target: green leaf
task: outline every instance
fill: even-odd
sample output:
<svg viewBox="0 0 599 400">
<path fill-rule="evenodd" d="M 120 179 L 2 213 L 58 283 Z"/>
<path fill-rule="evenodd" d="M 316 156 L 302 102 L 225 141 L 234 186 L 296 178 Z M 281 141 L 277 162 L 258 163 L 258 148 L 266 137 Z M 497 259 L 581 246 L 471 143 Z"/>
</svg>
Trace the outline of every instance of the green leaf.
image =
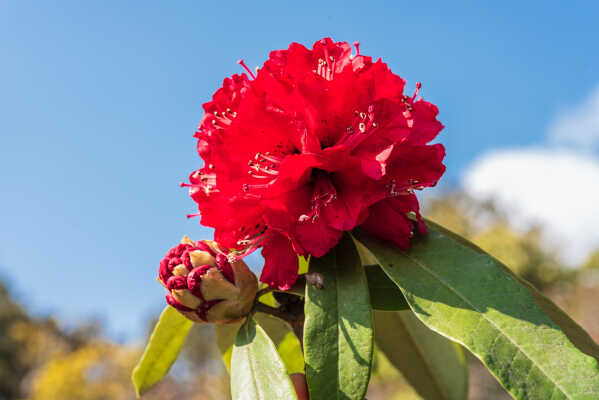
<svg viewBox="0 0 599 400">
<path fill-rule="evenodd" d="M 311 400 L 352 399 L 363 399 L 369 382 L 373 353 L 373 333 L 370 301 L 365 273 L 354 245 L 349 235 L 344 235 L 339 244 L 322 258 L 311 258 L 310 273 L 320 273 L 324 279 L 322 289 L 307 283 L 306 290 L 304 340 L 306 368 L 306 375 Z"/>
<path fill-rule="evenodd" d="M 371 305 L 373 309 L 386 311 L 407 310 L 409 306 L 402 293 L 394 282 L 390 280 L 388 276 L 384 273 L 378 265 L 376 260 L 366 247 L 358 241 L 354 241 L 362 264 L 365 268 L 370 296 Z"/>
<path fill-rule="evenodd" d="M 132 379 L 135 389 L 138 398 L 159 382 L 168 372 L 171 366 L 177 358 L 188 333 L 194 323 L 187 319 L 172 307 L 167 306 L 161 314 L 142 356 L 132 373 Z"/>
<path fill-rule="evenodd" d="M 265 294 L 264 294 L 259 297 L 259 302 L 260 302 L 271 307 L 279 307 L 279 303 L 276 300 L 274 296 L 273 292 L 269 292 Z M 263 289 L 269 286 L 265 284 L 261 284 L 259 289 Z"/>
<path fill-rule="evenodd" d="M 291 331 L 287 333 L 277 345 L 277 350 L 285 365 L 288 374 L 300 373 L 305 374 L 304 359 L 300 342 L 294 333 Z"/>
<path fill-rule="evenodd" d="M 298 274 L 304 274 L 308 272 L 309 271 L 310 257 L 310 256 L 307 258 L 302 257 L 304 256 L 298 256 L 299 262 L 298 261 L 299 266 L 298 270 Z"/>
<path fill-rule="evenodd" d="M 374 311 L 375 331 L 375 341 L 378 347 L 410 383 L 424 400 L 467 400 L 468 388 L 468 368 L 464 353 L 461 347 L 426 327 L 410 310 L 397 312 Z"/>
<path fill-rule="evenodd" d="M 383 269 L 400 288 L 413 311 L 430 328 L 464 345 L 483 362 L 509 392 L 517 399 L 599 399 L 599 368 L 596 360 L 579 351 L 553 321 L 540 308 L 530 291 L 502 267 L 498 261 L 456 240 L 429 224 L 429 235 L 413 238 L 409 251 L 402 252 L 373 238 L 362 232 L 357 232 L 357 237 L 370 251 Z"/>
<path fill-rule="evenodd" d="M 378 265 L 374 265 L 370 266 L 364 267 L 368 283 L 371 304 L 373 309 L 387 311 L 406 310 L 410 308 L 402 293 L 394 282 L 389 279 L 389 278 Z"/>
<path fill-rule="evenodd" d="M 256 321 L 266 332 L 271 339 L 275 343 L 278 352 L 287 370 L 288 374 L 297 373 L 304 373 L 304 360 L 299 340 L 295 335 L 291 326 L 286 322 L 274 316 L 262 313 L 256 313 L 254 317 Z"/>
<path fill-rule="evenodd" d="M 300 343 L 289 324 L 282 320 L 273 316 L 262 313 L 255 313 L 254 318 L 259 325 L 263 328 L 270 338 L 275 343 L 278 352 L 287 370 L 288 374 L 299 373 L 304 373 L 304 361 Z M 231 357 L 235 338 L 242 323 L 235 323 L 237 324 L 216 325 L 216 335 L 217 343 L 226 368 L 230 373 Z"/>
<path fill-rule="evenodd" d="M 217 346 L 219 349 L 224 365 L 230 374 L 232 352 L 236 337 L 240 327 L 241 327 L 242 323 L 234 323 L 230 324 L 217 324 L 215 327 L 215 331 Z"/>
<path fill-rule="evenodd" d="M 286 400 L 297 399 L 292 383 L 286 372 L 285 367 L 277 352 L 275 345 L 261 327 L 257 325 L 253 318 L 249 318 L 241 327 L 236 337 L 232 353 L 231 372 L 231 391 L 233 400 L 271 400 L 275 399 Z"/>
<path fill-rule="evenodd" d="M 527 281 L 516 275 L 507 267 L 497 261 L 500 267 L 505 271 L 511 275 L 527 288 L 537 303 L 549 318 L 561 328 L 571 342 L 582 352 L 593 357 L 599 361 L 599 346 L 585 330 L 573 320 L 562 310 Z M 445 235 L 474 250 L 480 254 L 486 254 L 486 252 L 471 242 L 439 225 L 431 221 L 427 220 L 427 225 L 439 231 Z"/>
</svg>

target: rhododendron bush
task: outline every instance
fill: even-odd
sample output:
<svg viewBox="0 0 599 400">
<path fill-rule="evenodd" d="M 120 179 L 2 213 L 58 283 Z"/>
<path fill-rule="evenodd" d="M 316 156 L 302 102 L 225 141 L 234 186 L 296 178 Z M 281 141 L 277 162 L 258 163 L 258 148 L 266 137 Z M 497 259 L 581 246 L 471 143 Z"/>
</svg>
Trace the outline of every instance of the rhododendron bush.
<svg viewBox="0 0 599 400">
<path fill-rule="evenodd" d="M 214 229 L 214 240 L 195 241 L 186 237 L 166 253 L 159 265 L 158 280 L 166 289 L 166 306 L 132 379 L 140 396 L 166 375 L 193 323 L 217 323 L 218 345 L 231 375 L 232 399 L 364 399 L 370 377 L 375 344 L 425 399 L 467 399 L 466 349 L 480 359 L 515 399 L 599 399 L 599 348 L 586 332 L 537 290 L 472 243 L 421 217 L 416 191 L 435 186 L 445 171 L 443 144 L 432 143 L 443 128 L 436 106 L 420 97 L 420 82 L 413 93 L 406 93 L 404 79 L 393 73 L 385 63 L 359 53 L 359 47 L 325 38 L 316 42 L 311 49 L 293 42 L 288 49 L 273 51 L 263 65 L 254 72 L 240 61 L 246 72 L 228 77 L 204 107 L 204 114 L 196 134 L 198 152 L 204 164 L 183 183 L 196 203 L 201 224 Z M 265 262 L 258 281 L 242 258 L 260 250 Z"/>
</svg>

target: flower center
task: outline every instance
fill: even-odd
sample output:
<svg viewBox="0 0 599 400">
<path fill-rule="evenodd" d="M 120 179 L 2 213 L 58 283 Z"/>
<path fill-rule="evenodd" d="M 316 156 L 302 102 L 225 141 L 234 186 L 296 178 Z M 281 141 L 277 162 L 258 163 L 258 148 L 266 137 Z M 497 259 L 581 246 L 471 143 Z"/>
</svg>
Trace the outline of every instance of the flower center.
<svg viewBox="0 0 599 400">
<path fill-rule="evenodd" d="M 309 213 L 303 214 L 299 217 L 299 222 L 305 222 L 309 221 L 316 222 L 320 216 L 321 210 L 337 199 L 337 192 L 332 182 L 328 173 L 319 169 L 314 169 L 312 173 L 313 188 L 313 192 L 311 200 L 311 208 Z"/>
<path fill-rule="evenodd" d="M 354 118 L 351 124 L 347 127 L 345 132 L 342 137 L 338 140 L 337 144 L 343 144 L 352 150 L 377 131 L 379 126 L 375 120 L 375 109 L 374 105 L 369 105 L 366 111 L 354 110 Z"/>
</svg>

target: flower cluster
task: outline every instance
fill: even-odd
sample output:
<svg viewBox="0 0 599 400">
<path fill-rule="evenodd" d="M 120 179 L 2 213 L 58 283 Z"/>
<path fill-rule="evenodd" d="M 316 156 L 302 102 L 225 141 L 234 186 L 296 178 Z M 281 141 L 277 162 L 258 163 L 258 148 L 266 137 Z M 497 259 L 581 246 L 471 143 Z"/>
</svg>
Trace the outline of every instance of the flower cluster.
<svg viewBox="0 0 599 400">
<path fill-rule="evenodd" d="M 169 292 L 166 296 L 166 302 L 191 320 L 200 323 L 210 322 L 215 323 L 225 323 L 234 322 L 247 315 L 252 307 L 258 287 L 256 278 L 242 260 L 238 260 L 231 263 L 226 255 L 214 241 L 201 241 L 195 242 L 184 236 L 181 243 L 169 250 L 160 263 L 158 280 Z"/>
<path fill-rule="evenodd" d="M 249 74 L 235 75 L 224 80 L 223 85 L 203 107 L 205 112 L 196 135 L 198 152 L 205 162 L 204 167 L 191 173 L 188 184 L 192 198 L 198 203 L 202 225 L 215 228 L 215 239 L 241 257 L 262 246 L 265 263 L 260 280 L 283 289 L 289 288 L 297 278 L 298 255 L 321 257 L 337 243 L 343 232 L 359 226 L 405 250 L 415 229 L 410 214 L 420 220 L 418 201 L 413 191 L 435 185 L 445 171 L 443 160 L 445 152 L 441 144 L 428 145 L 444 127 L 437 119 L 437 106 L 419 98 L 420 83 L 412 97 L 404 94 L 405 81 L 391 72 L 385 63 L 359 54 L 353 55 L 349 44 L 325 38 L 316 42 L 311 50 L 294 42 L 286 49 L 271 52 L 269 58 L 255 75 L 240 61 Z M 420 222 L 418 228 L 425 231 L 424 224 Z"/>
</svg>

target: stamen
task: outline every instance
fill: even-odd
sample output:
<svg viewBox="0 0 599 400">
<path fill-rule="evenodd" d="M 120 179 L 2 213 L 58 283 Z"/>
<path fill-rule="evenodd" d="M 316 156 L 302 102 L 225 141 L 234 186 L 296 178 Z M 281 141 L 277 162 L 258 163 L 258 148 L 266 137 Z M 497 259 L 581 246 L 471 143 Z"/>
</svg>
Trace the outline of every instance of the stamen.
<svg viewBox="0 0 599 400">
<path fill-rule="evenodd" d="M 355 118 L 352 126 L 347 128 L 342 137 L 338 140 L 337 144 L 344 144 L 352 149 L 354 148 L 377 131 L 378 125 L 374 120 L 375 118 L 375 108 L 373 105 L 369 105 L 366 112 L 355 110 L 354 112 Z M 354 131 L 359 131 L 363 135 L 353 135 Z"/>
<path fill-rule="evenodd" d="M 394 197 L 402 195 L 406 195 L 413 194 L 416 190 L 420 190 L 424 189 L 424 186 L 413 186 L 419 181 L 415 180 L 408 179 L 407 186 L 399 186 L 393 177 L 386 186 L 385 184 L 385 188 L 388 189 L 388 194 L 390 197 Z"/>
<path fill-rule="evenodd" d="M 237 241 L 237 245 L 244 247 L 238 250 L 234 250 L 230 252 L 227 256 L 229 262 L 233 262 L 244 257 L 248 255 L 260 247 L 265 238 L 266 238 L 268 229 L 267 226 L 261 223 L 257 223 L 255 227 L 248 232 L 243 238 Z M 238 231 L 242 232 L 246 229 L 243 227 Z"/>
<path fill-rule="evenodd" d="M 197 190 L 191 190 L 194 189 L 200 189 L 204 191 L 207 195 L 211 192 L 217 189 L 216 186 L 216 174 L 212 172 L 207 174 L 206 171 L 201 170 L 194 173 L 193 179 L 191 183 L 181 182 L 179 187 L 186 187 L 190 188 L 190 193 L 193 194 L 197 192 Z M 206 167 L 209 169 L 214 169 L 214 165 L 210 164 Z M 200 182 L 194 181 L 199 177 Z"/>
<path fill-rule="evenodd" d="M 422 86 L 421 82 L 417 82 L 416 84 L 416 88 L 414 93 L 411 99 L 413 101 L 415 100 Z"/>
<path fill-rule="evenodd" d="M 271 155 L 270 151 L 265 153 L 257 153 L 255 157 L 255 159 L 262 158 L 263 160 L 267 160 L 271 162 L 272 163 L 279 164 L 282 162 L 282 158 L 275 156 Z"/>
<path fill-rule="evenodd" d="M 311 201 L 311 209 L 312 211 L 307 214 L 302 214 L 297 221 L 302 222 L 306 222 L 310 220 L 314 223 L 317 221 L 320 216 L 321 209 L 328 206 L 332 202 L 337 199 L 337 192 L 334 186 L 328 177 L 324 176 L 318 176 L 314 185 L 313 194 Z"/>
<path fill-rule="evenodd" d="M 318 64 L 317 68 L 316 73 L 325 79 L 327 79 L 326 74 L 327 74 L 327 70 L 325 66 L 326 64 L 325 60 L 324 60 L 321 58 L 318 59 Z"/>
<path fill-rule="evenodd" d="M 323 50 L 324 52 L 324 59 L 328 67 L 330 68 L 329 59 L 328 47 L 327 49 L 326 45 Z"/>
<path fill-rule="evenodd" d="M 238 62 L 248 73 L 251 77 L 252 79 L 256 79 L 256 77 L 252 71 L 248 68 L 243 59 L 240 59 Z"/>
<path fill-rule="evenodd" d="M 354 47 L 355 45 L 356 51 L 356 55 L 360 55 L 360 45 L 359 41 L 354 41 L 356 42 L 353 42 Z"/>
</svg>

